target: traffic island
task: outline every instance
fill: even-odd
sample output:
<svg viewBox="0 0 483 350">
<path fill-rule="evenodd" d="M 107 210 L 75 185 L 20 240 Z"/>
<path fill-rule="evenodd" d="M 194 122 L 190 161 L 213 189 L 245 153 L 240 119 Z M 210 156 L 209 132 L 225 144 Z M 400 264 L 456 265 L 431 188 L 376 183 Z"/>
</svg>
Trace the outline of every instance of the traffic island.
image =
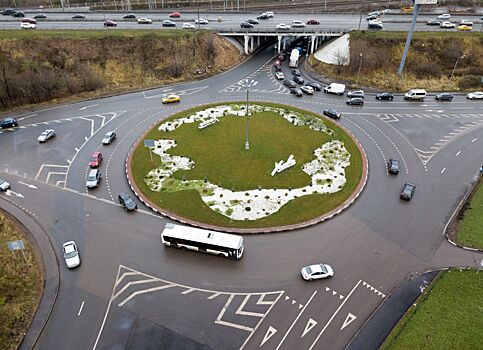
<svg viewBox="0 0 483 350">
<path fill-rule="evenodd" d="M 234 102 L 201 106 L 172 115 L 145 132 L 132 149 L 126 163 L 127 176 L 133 190 L 144 203 L 157 212 L 177 220 L 197 226 L 233 232 L 261 232 L 286 230 L 311 225 L 331 217 L 351 204 L 361 191 L 367 179 L 367 162 L 361 146 L 347 131 L 333 121 L 314 113 L 284 105 L 257 102 L 250 104 Z"/>
</svg>

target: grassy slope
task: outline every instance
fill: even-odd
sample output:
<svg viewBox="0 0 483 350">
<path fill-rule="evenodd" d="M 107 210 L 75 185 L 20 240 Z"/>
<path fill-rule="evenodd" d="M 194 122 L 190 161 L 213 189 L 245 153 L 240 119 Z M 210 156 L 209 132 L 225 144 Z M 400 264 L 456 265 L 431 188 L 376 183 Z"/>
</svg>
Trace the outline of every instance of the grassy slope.
<svg viewBox="0 0 483 350">
<path fill-rule="evenodd" d="M 26 240 L 17 224 L 12 221 L 0 211 L 0 349 L 16 349 L 29 326 L 40 298 L 42 290 L 41 275 L 38 264 L 34 257 L 29 242 Z M 24 251 L 27 262 L 24 260 L 21 251 L 16 251 L 14 255 L 7 249 L 7 242 L 21 239 L 23 240 L 26 248 Z"/>
<path fill-rule="evenodd" d="M 331 139 L 324 134 L 309 130 L 307 127 L 294 127 L 280 117 L 274 117 L 268 112 L 259 118 L 258 114 L 250 123 L 250 138 L 251 152 L 246 152 L 243 148 L 244 142 L 245 118 L 221 118 L 220 124 L 200 131 L 193 123 L 168 134 L 158 131 L 156 126 L 146 135 L 146 139 L 157 139 L 175 136 L 180 138 L 179 145 L 169 153 L 188 156 L 195 160 L 195 168 L 190 171 L 177 172 L 174 176 L 179 179 L 183 177 L 203 179 L 206 175 L 210 182 L 234 189 L 251 189 L 261 187 L 275 187 L 302 186 L 309 183 L 309 177 L 296 167 L 286 171 L 274 177 L 270 176 L 275 161 L 285 158 L 290 154 L 294 154 L 298 165 L 310 160 L 313 149 Z M 196 190 L 171 193 L 156 193 L 149 190 L 142 179 L 157 163 L 155 154 L 151 163 L 148 149 L 141 144 L 135 151 L 132 164 L 133 174 L 141 191 L 161 206 L 180 215 L 189 217 L 201 222 L 230 227 L 266 227 L 290 224 L 311 219 L 340 205 L 353 192 L 361 177 L 362 158 L 353 140 L 331 121 L 323 121 L 335 131 L 334 139 L 342 140 L 351 154 L 351 164 L 346 170 L 347 185 L 340 191 L 330 195 L 310 195 L 291 201 L 275 214 L 253 222 L 232 221 L 220 214 L 216 213 L 206 206 Z M 191 114 L 202 107 L 183 112 L 175 117 L 177 118 Z M 213 132 L 213 137 L 195 137 L 201 132 L 209 135 Z M 223 125 L 223 136 L 219 137 L 217 130 Z M 296 135 L 293 128 L 299 128 Z M 234 169 L 244 169 L 240 173 Z"/>
<path fill-rule="evenodd" d="M 457 240 L 461 245 L 483 249 L 483 185 L 483 181 L 480 181 L 478 188 L 472 197 L 470 205 L 472 208 L 465 211 L 465 215 L 463 220 L 459 222 Z"/>
<path fill-rule="evenodd" d="M 446 349 L 473 350 L 482 348 L 483 340 L 483 273 L 477 275 L 475 270 L 467 270 L 461 271 L 455 269 L 444 273 L 431 290 L 418 300 L 417 307 L 411 307 L 407 314 L 397 325 L 386 340 L 381 349 L 388 350 L 404 350 L 408 349 L 417 350 Z"/>
</svg>

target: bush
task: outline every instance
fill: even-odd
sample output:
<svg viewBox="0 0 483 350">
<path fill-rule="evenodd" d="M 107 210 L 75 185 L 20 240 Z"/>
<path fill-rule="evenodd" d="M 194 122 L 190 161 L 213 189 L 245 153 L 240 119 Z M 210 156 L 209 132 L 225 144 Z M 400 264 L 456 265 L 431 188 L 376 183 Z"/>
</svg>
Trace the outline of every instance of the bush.
<svg viewBox="0 0 483 350">
<path fill-rule="evenodd" d="M 458 87 L 462 90 L 473 88 L 479 88 L 483 87 L 482 77 L 480 76 L 473 75 L 470 75 L 463 77 L 459 80 L 458 85 Z"/>
<path fill-rule="evenodd" d="M 434 77 L 438 78 L 442 75 L 441 69 L 439 66 L 431 63 L 421 63 L 417 65 L 411 70 L 418 76 L 423 77 Z"/>
</svg>

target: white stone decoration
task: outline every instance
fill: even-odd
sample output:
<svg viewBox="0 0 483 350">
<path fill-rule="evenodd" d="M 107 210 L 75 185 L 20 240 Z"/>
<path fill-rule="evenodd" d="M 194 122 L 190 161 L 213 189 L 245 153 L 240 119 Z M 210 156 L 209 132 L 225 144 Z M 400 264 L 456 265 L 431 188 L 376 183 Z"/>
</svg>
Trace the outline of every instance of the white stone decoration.
<svg viewBox="0 0 483 350">
<path fill-rule="evenodd" d="M 219 122 L 218 118 L 213 116 L 208 119 L 203 119 L 199 125 L 198 124 L 198 129 L 203 129 L 207 127 L 216 123 L 217 122 Z"/>
<path fill-rule="evenodd" d="M 286 162 L 282 160 L 278 162 L 275 162 L 275 165 L 273 170 L 271 174 L 271 176 L 273 176 L 277 173 L 279 173 L 295 165 L 297 163 L 296 162 L 293 155 L 290 155 L 287 161 Z"/>
</svg>

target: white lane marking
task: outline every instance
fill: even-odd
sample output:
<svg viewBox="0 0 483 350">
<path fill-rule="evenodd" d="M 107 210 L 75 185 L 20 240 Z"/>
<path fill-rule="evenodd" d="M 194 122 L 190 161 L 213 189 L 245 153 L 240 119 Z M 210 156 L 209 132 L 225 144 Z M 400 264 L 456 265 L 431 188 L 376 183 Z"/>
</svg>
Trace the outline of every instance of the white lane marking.
<svg viewBox="0 0 483 350">
<path fill-rule="evenodd" d="M 84 305 L 84 301 L 82 301 L 82 303 L 78 312 L 78 316 L 80 316 L 81 313 Z"/>
<path fill-rule="evenodd" d="M 305 328 L 301 337 L 302 338 L 311 330 L 312 330 L 313 327 L 319 323 L 311 318 L 310 318 Z"/>
<path fill-rule="evenodd" d="M 85 136 L 85 141 L 88 141 L 89 140 L 87 136 Z"/>
<path fill-rule="evenodd" d="M 19 184 L 22 184 L 30 188 L 36 189 L 38 188 L 34 185 L 22 182 L 23 181 L 18 181 Z"/>
<path fill-rule="evenodd" d="M 216 324 L 219 324 L 234 328 L 251 332 L 253 332 L 254 329 L 250 327 L 245 326 L 221 320 L 221 319 L 235 296 L 233 293 L 228 299 L 215 321 Z"/>
<path fill-rule="evenodd" d="M 458 151 L 455 156 L 458 156 L 461 152 L 462 151 Z"/>
<path fill-rule="evenodd" d="M 213 299 L 220 295 L 220 293 L 215 293 L 211 295 L 206 299 L 212 300 L 210 299 Z"/>
<path fill-rule="evenodd" d="M 136 296 L 141 294 L 148 293 L 154 291 L 161 290 L 169 288 L 174 287 L 174 285 L 162 285 L 164 286 L 155 287 L 144 290 L 137 291 L 133 293 L 128 297 L 118 304 L 119 307 L 121 307 L 126 303 Z"/>
<path fill-rule="evenodd" d="M 446 169 L 447 168 L 443 168 L 441 171 L 441 174 L 443 174 Z"/>
<path fill-rule="evenodd" d="M 277 331 L 278 330 L 271 326 L 270 325 L 260 345 L 261 348 L 267 340 L 268 341 Z"/>
<path fill-rule="evenodd" d="M 30 114 L 32 115 L 28 115 L 24 117 L 18 119 L 19 121 L 24 120 L 28 118 L 30 118 L 35 116 L 38 114 Z"/>
<path fill-rule="evenodd" d="M 477 141 L 478 138 L 476 138 L 471 141 L 473 144 L 476 140 Z"/>
<path fill-rule="evenodd" d="M 12 194 L 18 197 L 23 198 L 25 197 L 20 193 L 15 192 L 8 189 L 6 191 L 6 195 L 9 196 L 13 195 Z"/>
<path fill-rule="evenodd" d="M 358 317 L 349 312 L 340 330 L 342 330 L 341 331 L 351 323 Z"/>
<path fill-rule="evenodd" d="M 259 317 L 263 317 L 264 315 L 263 313 L 259 313 L 244 311 L 243 310 L 244 307 L 250 298 L 252 296 L 249 294 L 247 294 L 235 313 L 235 314 L 247 316 Z"/>
<path fill-rule="evenodd" d="M 314 341 L 309 350 L 313 349 L 320 337 L 325 331 L 335 317 L 350 297 L 355 290 L 360 284 L 362 280 L 359 280 L 358 282 L 353 288 L 345 299 L 334 313 Z"/>
<path fill-rule="evenodd" d="M 93 104 L 95 105 L 91 105 L 79 108 L 79 110 L 84 110 L 88 108 L 97 106 L 99 104 Z"/>
<path fill-rule="evenodd" d="M 278 350 L 296 323 L 306 308 L 310 303 L 313 298 L 317 292 L 317 290 L 316 290 L 309 299 L 308 301 L 302 309 L 301 311 L 295 319 L 287 331 L 279 344 L 276 349 L 277 350 Z"/>
<path fill-rule="evenodd" d="M 191 288 L 189 289 L 188 289 L 182 292 L 181 294 L 185 295 L 190 293 L 196 290 L 192 288 Z"/>
</svg>

